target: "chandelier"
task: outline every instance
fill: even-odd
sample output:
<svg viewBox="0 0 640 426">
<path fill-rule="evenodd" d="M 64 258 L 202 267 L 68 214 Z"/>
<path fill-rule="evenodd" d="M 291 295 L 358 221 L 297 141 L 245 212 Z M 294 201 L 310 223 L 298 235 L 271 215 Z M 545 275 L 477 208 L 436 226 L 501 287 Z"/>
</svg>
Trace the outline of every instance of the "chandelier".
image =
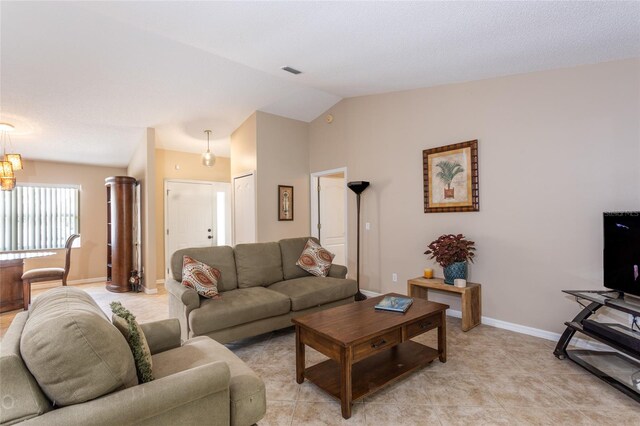
<svg viewBox="0 0 640 426">
<path fill-rule="evenodd" d="M 14 126 L 8 123 L 0 123 L 0 144 L 3 149 L 3 154 L 0 158 L 0 189 L 3 191 L 10 191 L 14 189 L 16 184 L 16 179 L 14 173 L 15 170 L 22 170 L 23 167 L 21 155 L 16 153 L 10 153 L 13 149 L 10 136 L 10 132 L 14 131 Z M 9 145 L 10 152 L 7 154 L 7 145 Z"/>
</svg>

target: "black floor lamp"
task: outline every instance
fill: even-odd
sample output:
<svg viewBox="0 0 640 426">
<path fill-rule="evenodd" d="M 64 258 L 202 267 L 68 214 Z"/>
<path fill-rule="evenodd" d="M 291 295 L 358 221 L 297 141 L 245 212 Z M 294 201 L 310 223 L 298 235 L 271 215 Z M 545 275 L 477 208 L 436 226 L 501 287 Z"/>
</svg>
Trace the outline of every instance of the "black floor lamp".
<svg viewBox="0 0 640 426">
<path fill-rule="evenodd" d="M 370 183 L 366 181 L 353 181 L 346 184 L 352 191 L 356 193 L 357 199 L 357 265 L 356 275 L 357 287 L 357 292 L 355 296 L 355 301 L 362 301 L 368 298 L 360 291 L 359 278 L 359 274 L 360 270 L 359 265 L 360 239 L 360 201 L 361 193 L 368 187 Z"/>
</svg>

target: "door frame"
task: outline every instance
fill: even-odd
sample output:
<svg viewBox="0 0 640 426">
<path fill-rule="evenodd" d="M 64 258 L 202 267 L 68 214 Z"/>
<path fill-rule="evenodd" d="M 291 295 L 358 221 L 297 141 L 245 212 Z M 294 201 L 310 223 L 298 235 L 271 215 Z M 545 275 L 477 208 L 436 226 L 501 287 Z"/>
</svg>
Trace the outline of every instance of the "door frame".
<svg viewBox="0 0 640 426">
<path fill-rule="evenodd" d="M 171 261 L 169 251 L 167 235 L 168 217 L 168 210 L 167 183 L 183 183 L 200 184 L 212 186 L 214 184 L 225 183 L 231 185 L 231 182 L 211 181 L 188 179 L 183 179 L 165 178 L 163 181 L 163 203 L 164 207 L 163 226 L 164 253 L 165 255 L 165 266 L 164 270 L 165 280 L 169 275 L 168 271 L 170 268 L 170 263 Z M 231 224 L 231 238 L 233 238 L 233 201 L 229 201 L 232 203 L 230 207 L 231 213 L 230 218 Z M 230 189 L 230 196 L 233 197 L 233 186 Z"/>
<path fill-rule="evenodd" d="M 317 225 L 318 207 L 317 186 L 318 178 L 324 176 L 331 175 L 342 172 L 345 180 L 345 186 L 348 181 L 347 166 L 316 172 L 310 174 L 310 235 L 318 238 L 318 232 Z M 345 187 L 344 204 L 344 218 L 345 240 L 345 263 L 349 264 L 349 254 L 348 250 L 349 244 L 349 235 L 348 220 L 349 216 L 348 201 L 348 192 Z"/>
<path fill-rule="evenodd" d="M 236 236 L 235 223 L 235 180 L 241 178 L 249 176 L 253 176 L 254 184 L 254 203 L 256 207 L 255 217 L 254 224 L 256 236 L 256 242 L 258 242 L 258 219 L 257 210 L 258 202 L 257 179 L 257 175 L 256 170 L 250 170 L 245 172 L 232 175 L 231 180 L 231 191 L 232 223 L 232 230 L 231 234 L 232 242 L 231 246 L 235 247 Z"/>
</svg>

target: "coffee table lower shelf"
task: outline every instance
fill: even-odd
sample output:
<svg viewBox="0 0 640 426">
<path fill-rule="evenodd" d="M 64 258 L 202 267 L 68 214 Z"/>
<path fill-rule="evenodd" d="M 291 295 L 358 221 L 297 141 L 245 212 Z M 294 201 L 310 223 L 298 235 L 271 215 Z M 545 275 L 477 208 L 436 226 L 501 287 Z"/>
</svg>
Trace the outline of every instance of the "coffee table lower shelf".
<svg viewBox="0 0 640 426">
<path fill-rule="evenodd" d="M 352 400 L 357 400 L 373 393 L 381 388 L 398 380 L 415 370 L 428 364 L 439 357 L 438 350 L 410 340 L 353 364 L 352 369 Z M 337 400 L 341 401 L 341 368 L 339 363 L 330 359 L 304 370 L 304 378 L 315 384 Z"/>
</svg>

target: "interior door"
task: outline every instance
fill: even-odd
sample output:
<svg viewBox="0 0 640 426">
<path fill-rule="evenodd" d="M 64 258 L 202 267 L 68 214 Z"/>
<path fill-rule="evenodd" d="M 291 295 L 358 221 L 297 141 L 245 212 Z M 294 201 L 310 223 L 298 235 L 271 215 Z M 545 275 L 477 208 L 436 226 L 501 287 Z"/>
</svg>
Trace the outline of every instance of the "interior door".
<svg viewBox="0 0 640 426">
<path fill-rule="evenodd" d="M 216 197 L 211 185 L 206 183 L 166 182 L 167 200 L 166 234 L 167 244 L 167 267 L 169 266 L 170 256 L 179 249 L 190 247 L 202 247 L 215 245 L 217 241 L 217 234 L 214 225 L 217 221 L 216 214 Z"/>
<path fill-rule="evenodd" d="M 250 174 L 234 178 L 234 214 L 234 244 L 249 243 L 253 243 L 257 241 L 256 222 L 256 202 L 255 179 L 254 174 Z"/>
<path fill-rule="evenodd" d="M 320 226 L 318 228 L 320 241 L 323 247 L 335 254 L 334 263 L 342 265 L 346 265 L 345 241 L 346 243 L 345 216 L 345 198 L 346 184 L 344 176 L 341 172 L 340 174 L 317 177 L 320 188 L 318 200 L 318 213 Z"/>
</svg>

